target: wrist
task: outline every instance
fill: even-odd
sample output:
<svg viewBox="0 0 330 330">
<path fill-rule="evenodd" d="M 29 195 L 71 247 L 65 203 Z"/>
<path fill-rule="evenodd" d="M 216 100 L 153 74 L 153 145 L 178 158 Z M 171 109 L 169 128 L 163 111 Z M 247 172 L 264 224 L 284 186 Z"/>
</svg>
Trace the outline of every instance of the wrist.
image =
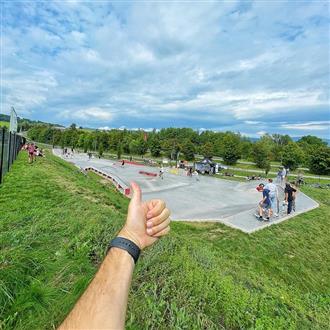
<svg viewBox="0 0 330 330">
<path fill-rule="evenodd" d="M 133 265 L 135 264 L 134 261 L 134 260 L 127 250 L 122 249 L 114 246 L 113 248 L 112 246 L 107 255 L 107 257 L 112 256 L 116 258 L 116 260 L 120 260 L 124 263 L 128 261 L 133 261 Z"/>
<path fill-rule="evenodd" d="M 122 237 L 127 239 L 131 241 L 137 245 L 140 249 L 141 251 L 142 249 L 142 245 L 136 234 L 135 234 L 131 231 L 125 226 L 120 230 L 120 231 L 117 236 L 118 237 Z"/>
</svg>

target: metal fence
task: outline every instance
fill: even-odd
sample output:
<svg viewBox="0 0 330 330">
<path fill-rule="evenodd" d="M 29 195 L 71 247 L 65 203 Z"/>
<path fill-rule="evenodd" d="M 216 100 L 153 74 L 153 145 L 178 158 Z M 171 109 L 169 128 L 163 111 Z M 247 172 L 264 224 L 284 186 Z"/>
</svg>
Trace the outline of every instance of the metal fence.
<svg viewBox="0 0 330 330">
<path fill-rule="evenodd" d="M 25 138 L 20 135 L 16 133 L 10 133 L 6 128 L 0 128 L 0 184 L 2 183 L 5 173 L 9 171 L 10 167 L 16 158 L 19 151 L 25 142 Z"/>
</svg>

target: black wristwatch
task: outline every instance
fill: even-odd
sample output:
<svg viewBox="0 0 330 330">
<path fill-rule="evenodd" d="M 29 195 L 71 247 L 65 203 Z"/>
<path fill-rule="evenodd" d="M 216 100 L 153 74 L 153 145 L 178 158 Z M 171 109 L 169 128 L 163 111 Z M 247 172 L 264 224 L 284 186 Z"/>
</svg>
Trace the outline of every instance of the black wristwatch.
<svg viewBox="0 0 330 330">
<path fill-rule="evenodd" d="M 116 237 L 110 242 L 109 246 L 108 251 L 112 248 L 110 247 L 116 247 L 127 251 L 133 258 L 135 263 L 136 263 L 139 257 L 140 253 L 140 249 L 135 243 L 128 239 L 121 237 Z"/>
</svg>

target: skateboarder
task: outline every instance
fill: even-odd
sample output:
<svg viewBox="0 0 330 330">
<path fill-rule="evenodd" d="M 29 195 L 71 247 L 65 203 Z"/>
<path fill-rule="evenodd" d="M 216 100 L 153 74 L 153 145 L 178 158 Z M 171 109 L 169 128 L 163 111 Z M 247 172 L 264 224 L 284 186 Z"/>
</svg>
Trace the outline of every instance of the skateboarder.
<svg viewBox="0 0 330 330">
<path fill-rule="evenodd" d="M 164 175 L 164 169 L 165 168 L 161 167 L 159 172 L 159 176 L 163 181 Z"/>
<path fill-rule="evenodd" d="M 269 195 L 269 191 L 268 189 L 264 189 L 262 193 L 263 193 L 263 198 L 260 202 L 258 206 L 259 211 L 259 215 L 258 220 L 261 221 L 263 220 L 268 221 L 270 220 L 271 212 L 271 203 Z M 266 214 L 266 218 L 263 217 L 263 213 L 265 212 Z"/>
</svg>

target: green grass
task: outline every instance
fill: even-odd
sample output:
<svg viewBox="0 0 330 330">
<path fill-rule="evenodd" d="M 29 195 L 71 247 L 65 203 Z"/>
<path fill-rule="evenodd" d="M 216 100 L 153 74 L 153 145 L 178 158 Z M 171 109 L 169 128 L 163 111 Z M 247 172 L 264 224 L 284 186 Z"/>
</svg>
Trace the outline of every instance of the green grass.
<svg viewBox="0 0 330 330">
<path fill-rule="evenodd" d="M 9 129 L 9 122 L 1 121 L 0 122 L 0 127 L 8 127 Z"/>
<path fill-rule="evenodd" d="M 130 295 L 127 317 L 127 329 L 328 329 L 330 300 L 329 261 L 330 192 L 307 187 L 303 190 L 321 203 L 319 208 L 290 220 L 250 235 L 245 234 L 220 224 L 208 223 L 172 223 L 172 233 L 156 245 L 143 253 L 136 267 Z M 0 241 L 1 245 L 0 268 L 0 329 L 49 329 L 58 326 L 90 281 L 103 257 L 108 243 L 123 223 L 128 201 L 111 186 L 95 175 L 83 176 L 71 165 L 48 154 L 46 159 L 38 159 L 37 163 L 28 166 L 25 153 L 21 153 L 0 188 Z"/>
</svg>

